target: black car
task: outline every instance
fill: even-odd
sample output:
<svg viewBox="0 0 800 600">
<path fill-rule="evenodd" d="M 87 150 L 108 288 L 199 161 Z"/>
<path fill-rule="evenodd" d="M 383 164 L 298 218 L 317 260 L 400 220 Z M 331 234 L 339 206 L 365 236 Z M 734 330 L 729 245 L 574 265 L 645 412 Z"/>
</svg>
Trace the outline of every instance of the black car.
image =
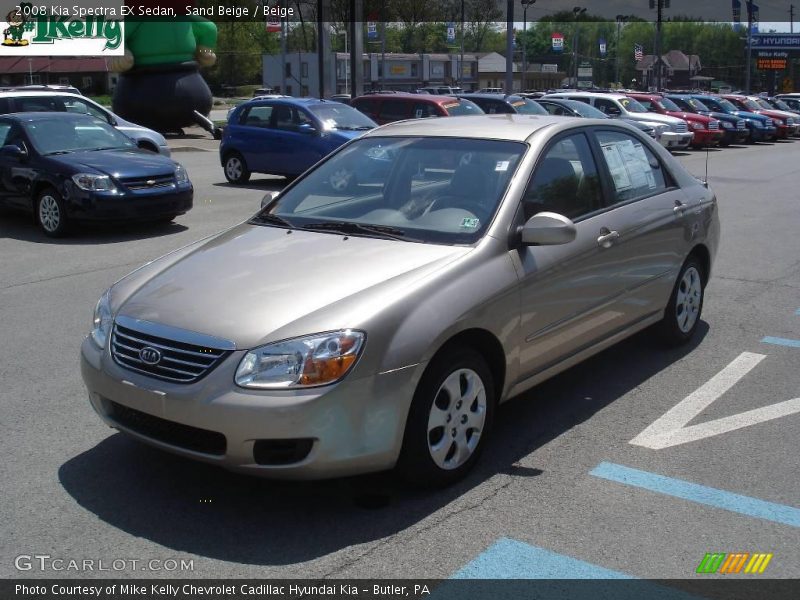
<svg viewBox="0 0 800 600">
<path fill-rule="evenodd" d="M 536 101 L 516 95 L 507 95 L 500 93 L 469 93 L 467 94 L 456 94 L 457 97 L 469 100 L 475 103 L 487 114 L 515 114 L 546 115 L 547 113 Z"/>
<path fill-rule="evenodd" d="M 193 202 L 193 187 L 184 168 L 170 158 L 138 148 L 135 142 L 108 124 L 88 115 L 37 112 L 0 115 L 0 204 L 33 212 L 36 221 L 48 236 L 63 236 L 71 222 L 97 220 L 146 220 L 169 221 L 189 210 Z"/>
</svg>

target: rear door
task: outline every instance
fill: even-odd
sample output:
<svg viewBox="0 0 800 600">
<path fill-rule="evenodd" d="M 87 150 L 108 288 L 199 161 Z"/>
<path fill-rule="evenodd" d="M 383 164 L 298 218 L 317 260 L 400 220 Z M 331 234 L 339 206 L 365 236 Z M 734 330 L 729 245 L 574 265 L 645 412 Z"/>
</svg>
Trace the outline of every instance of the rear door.
<svg viewBox="0 0 800 600">
<path fill-rule="evenodd" d="M 259 103 L 245 108 L 239 116 L 238 123 L 232 124 L 234 129 L 231 141 L 231 146 L 242 154 L 250 170 L 258 172 L 268 172 L 273 136 L 269 128 L 273 107 L 271 103 Z"/>
<path fill-rule="evenodd" d="M 0 203 L 9 206 L 14 206 L 26 208 L 30 208 L 30 184 L 36 172 L 28 166 L 30 156 L 26 159 L 22 159 L 0 155 Z M 0 147 L 7 145 L 16 145 L 25 150 L 30 151 L 21 128 L 17 123 L 0 118 Z"/>
</svg>

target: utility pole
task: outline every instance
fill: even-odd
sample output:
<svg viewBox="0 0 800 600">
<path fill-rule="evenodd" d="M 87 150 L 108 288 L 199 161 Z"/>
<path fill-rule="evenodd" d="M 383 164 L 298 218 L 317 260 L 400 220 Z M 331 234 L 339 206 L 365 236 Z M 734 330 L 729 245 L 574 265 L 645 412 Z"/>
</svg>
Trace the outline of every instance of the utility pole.
<svg viewBox="0 0 800 600">
<path fill-rule="evenodd" d="M 746 38 L 747 42 L 746 46 L 747 50 L 746 59 L 746 69 L 745 90 L 746 94 L 750 94 L 751 88 L 751 59 L 752 37 L 753 11 L 753 4 L 752 0 L 747 0 L 747 8 L 748 20 Z"/>
<path fill-rule="evenodd" d="M 514 14 L 514 0 L 507 0 L 506 6 L 507 16 L 506 49 L 506 62 L 505 85 L 505 94 L 513 94 L 513 58 Z"/>
<path fill-rule="evenodd" d="M 621 83 L 620 78 L 620 60 L 619 47 L 620 43 L 621 27 L 622 23 L 627 21 L 627 16 L 623 15 L 616 15 L 617 27 L 616 49 L 615 56 L 615 83 Z"/>
<path fill-rule="evenodd" d="M 579 17 L 587 12 L 587 8 L 577 6 L 572 9 L 576 23 L 575 28 L 573 55 L 573 67 L 575 82 L 575 88 L 578 89 L 578 68 L 579 70 L 578 62 L 579 54 L 578 56 L 579 34 Z"/>
<path fill-rule="evenodd" d="M 794 11 L 794 5 L 790 3 L 789 15 L 790 13 L 790 33 L 793 33 Z"/>
<path fill-rule="evenodd" d="M 522 58 L 522 78 L 521 91 L 525 92 L 526 84 L 525 86 L 527 70 L 527 11 L 530 5 L 534 4 L 537 0 L 521 0 L 523 8 L 523 35 Z"/>
<path fill-rule="evenodd" d="M 668 4 L 669 0 L 656 0 L 657 4 L 656 38 L 654 51 L 655 57 L 655 86 L 657 91 L 659 91 L 663 88 L 662 75 L 661 44 L 663 9 Z"/>
<path fill-rule="evenodd" d="M 456 83 L 457 87 L 462 87 L 464 57 L 464 38 L 465 16 L 465 0 L 461 0 L 461 12 L 460 16 L 461 20 L 461 28 L 460 51 L 460 61 L 458 65 L 458 69 Z"/>
</svg>

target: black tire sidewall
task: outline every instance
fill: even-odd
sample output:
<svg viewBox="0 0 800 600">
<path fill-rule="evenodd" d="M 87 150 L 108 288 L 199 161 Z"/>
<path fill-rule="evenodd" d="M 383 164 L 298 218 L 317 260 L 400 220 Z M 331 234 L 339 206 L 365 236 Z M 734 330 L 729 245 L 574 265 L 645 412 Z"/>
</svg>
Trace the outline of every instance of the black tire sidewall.
<svg viewBox="0 0 800 600">
<path fill-rule="evenodd" d="M 453 348 L 442 353 L 430 363 L 418 385 L 407 418 L 402 447 L 397 466 L 399 472 L 409 483 L 425 487 L 439 487 L 448 485 L 462 478 L 472 469 L 486 445 L 491 432 L 496 404 L 496 398 L 493 378 L 487 363 L 479 353 L 469 348 Z M 474 370 L 482 380 L 486 393 L 486 416 L 478 446 L 468 460 L 456 469 L 445 470 L 437 466 L 430 454 L 428 446 L 428 420 L 432 404 L 441 385 L 448 376 L 455 371 L 464 368 Z"/>
<path fill-rule="evenodd" d="M 68 227 L 68 219 L 64 200 L 57 190 L 52 187 L 46 187 L 39 192 L 34 203 L 35 218 L 36 222 L 43 233 L 50 237 L 61 237 L 66 234 Z M 40 219 L 40 205 L 42 198 L 47 195 L 54 197 L 59 209 L 59 225 L 55 230 L 51 231 L 46 230 Z"/>
<path fill-rule="evenodd" d="M 662 320 L 661 327 L 662 335 L 667 343 L 674 344 L 682 344 L 688 342 L 695 334 L 700 324 L 705 297 L 705 291 L 707 275 L 700 261 L 695 256 L 690 256 L 684 263 L 679 273 Z M 683 332 L 678 325 L 676 308 L 677 296 L 681 282 L 687 270 L 693 266 L 699 273 L 701 282 L 701 293 L 697 318 L 691 329 L 687 332 Z"/>
<path fill-rule="evenodd" d="M 249 179 L 251 174 L 244 158 L 239 152 L 230 152 L 225 157 L 223 170 L 226 178 L 231 184 L 239 184 L 246 183 Z M 242 169 L 242 175 L 237 179 L 233 179 L 229 177 L 227 167 L 228 161 L 233 158 L 237 158 L 240 162 Z"/>
</svg>

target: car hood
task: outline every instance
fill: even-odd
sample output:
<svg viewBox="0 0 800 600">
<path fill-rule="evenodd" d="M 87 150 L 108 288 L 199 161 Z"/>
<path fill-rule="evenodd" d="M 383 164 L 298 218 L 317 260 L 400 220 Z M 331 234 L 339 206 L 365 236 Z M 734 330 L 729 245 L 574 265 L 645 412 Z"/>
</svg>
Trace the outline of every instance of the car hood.
<svg viewBox="0 0 800 600">
<path fill-rule="evenodd" d="M 740 118 L 753 120 L 766 121 L 769 117 L 762 115 L 746 111 L 738 110 L 730 113 Z"/>
<path fill-rule="evenodd" d="M 176 260 L 168 255 L 130 275 L 139 284 L 133 289 L 123 280 L 114 287 L 128 293 L 116 309 L 116 314 L 214 336 L 234 342 L 237 348 L 251 348 L 267 342 L 294 336 L 341 328 L 358 328 L 368 316 L 403 297 L 416 282 L 469 252 L 471 247 L 436 245 L 285 229 L 244 223 L 194 246 Z"/>
<path fill-rule="evenodd" d="M 175 171 L 175 162 L 167 157 L 144 150 L 136 149 L 118 150 L 79 152 L 47 157 L 69 165 L 78 170 L 98 171 L 116 178 L 141 177 L 170 174 Z"/>
<path fill-rule="evenodd" d="M 700 122 L 706 124 L 707 124 L 714 120 L 710 117 L 695 113 L 684 112 L 674 111 L 668 111 L 667 114 L 683 120 Z"/>
<path fill-rule="evenodd" d="M 740 120 L 740 117 L 732 114 L 721 112 L 712 111 L 707 113 L 702 113 L 704 116 L 708 116 L 717 120 L 730 122 L 735 124 L 736 122 Z"/>
<path fill-rule="evenodd" d="M 648 121 L 661 123 L 671 125 L 678 125 L 683 120 L 670 116 L 652 112 L 640 113 L 629 113 L 624 117 L 640 121 Z"/>
</svg>

